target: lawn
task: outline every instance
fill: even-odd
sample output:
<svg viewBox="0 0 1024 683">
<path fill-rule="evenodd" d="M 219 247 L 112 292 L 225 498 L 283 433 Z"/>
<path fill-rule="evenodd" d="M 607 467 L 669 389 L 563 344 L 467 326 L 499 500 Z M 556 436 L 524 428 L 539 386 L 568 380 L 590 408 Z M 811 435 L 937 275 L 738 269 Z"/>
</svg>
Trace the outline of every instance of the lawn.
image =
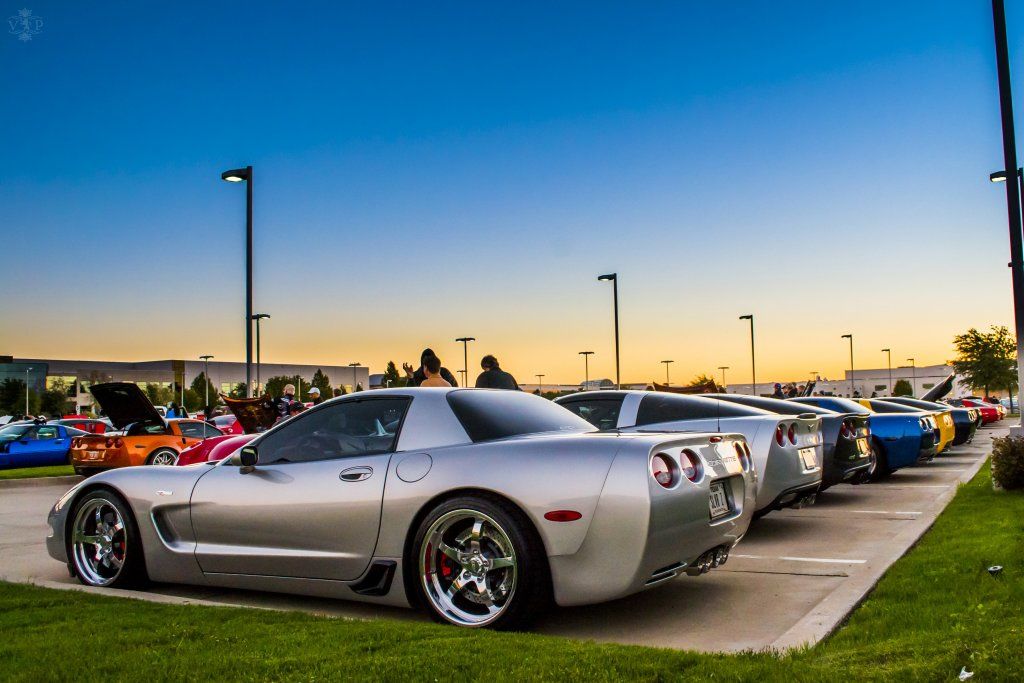
<svg viewBox="0 0 1024 683">
<path fill-rule="evenodd" d="M 974 681 L 1021 680 L 1024 670 L 1024 494 L 994 493 L 986 467 L 958 495 L 923 540 L 893 567 L 844 627 L 819 646 L 778 657 L 767 654 L 713 655 L 571 641 L 546 636 L 467 631 L 421 623 L 341 620 L 296 613 L 157 604 L 0 583 L 0 677 L 15 680 L 72 680 L 91 672 L 113 680 L 299 680 L 374 679 L 401 680 L 642 679 L 715 678 L 733 680 L 954 680 L 963 665 L 976 673 Z M 990 576 L 986 569 L 997 563 L 1005 568 L 998 577 Z"/>
<path fill-rule="evenodd" d="M 71 465 L 58 465 L 52 466 L 21 468 L 9 469 L 0 470 L 0 480 L 19 479 L 41 477 L 66 476 L 75 474 Z"/>
</svg>

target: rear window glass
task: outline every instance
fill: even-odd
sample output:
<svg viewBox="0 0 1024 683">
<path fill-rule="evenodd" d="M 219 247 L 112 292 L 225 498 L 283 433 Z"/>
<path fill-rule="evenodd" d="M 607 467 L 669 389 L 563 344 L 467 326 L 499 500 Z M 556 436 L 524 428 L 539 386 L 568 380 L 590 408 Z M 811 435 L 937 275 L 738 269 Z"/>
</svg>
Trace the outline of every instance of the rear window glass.
<svg viewBox="0 0 1024 683">
<path fill-rule="evenodd" d="M 447 396 L 448 403 L 472 441 L 476 442 L 527 434 L 562 431 L 573 432 L 585 432 L 596 431 L 592 425 L 568 410 L 546 399 L 516 391 L 467 389 L 449 392 Z"/>
<path fill-rule="evenodd" d="M 218 416 L 213 419 L 214 424 L 219 427 L 227 427 L 232 425 L 238 420 L 233 414 L 229 416 Z"/>
<path fill-rule="evenodd" d="M 718 397 L 723 400 L 738 404 L 751 406 L 779 414 L 794 415 L 809 413 L 824 415 L 832 414 L 832 411 L 826 410 L 813 405 L 792 402 L 783 400 L 748 396 L 741 396 L 725 395 Z"/>
<path fill-rule="evenodd" d="M 604 430 L 616 429 L 623 399 L 609 399 L 594 399 L 562 402 L 559 404 L 582 418 L 599 429 Z"/>
<path fill-rule="evenodd" d="M 861 404 L 848 399 L 836 397 L 824 397 L 822 398 L 813 398 L 793 401 L 803 405 L 816 405 L 829 410 L 838 412 L 857 413 L 868 413 L 870 410 Z"/>
<path fill-rule="evenodd" d="M 908 413 L 921 412 L 920 408 L 913 407 L 884 401 L 878 401 L 872 400 L 870 403 L 874 411 L 881 413 Z"/>
<path fill-rule="evenodd" d="M 746 416 L 762 414 L 758 409 L 705 398 L 667 394 L 649 394 L 642 399 L 638 412 L 636 422 L 637 426 L 695 419 L 711 419 Z"/>
</svg>

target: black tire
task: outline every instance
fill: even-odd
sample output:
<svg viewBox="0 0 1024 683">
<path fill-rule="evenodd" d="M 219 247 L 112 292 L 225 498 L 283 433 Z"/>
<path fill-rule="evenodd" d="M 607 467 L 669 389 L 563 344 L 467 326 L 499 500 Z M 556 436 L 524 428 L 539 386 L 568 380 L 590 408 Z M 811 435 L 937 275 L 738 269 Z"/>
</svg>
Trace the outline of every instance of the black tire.
<svg viewBox="0 0 1024 683">
<path fill-rule="evenodd" d="M 870 477 L 871 481 L 879 481 L 888 478 L 894 471 L 890 469 L 887 456 L 883 446 L 877 438 L 872 439 L 873 452 L 875 455 L 875 468 Z"/>
<path fill-rule="evenodd" d="M 145 464 L 148 466 L 155 465 L 158 457 L 165 457 L 169 456 L 174 459 L 172 464 L 177 463 L 178 453 L 170 448 L 160 448 L 151 453 L 147 458 Z"/>
<path fill-rule="evenodd" d="M 76 475 L 82 476 L 87 478 L 96 474 L 99 470 L 91 468 L 81 467 L 75 466 L 74 471 Z"/>
<path fill-rule="evenodd" d="M 117 588 L 135 588 L 145 585 L 148 581 L 142 546 L 135 518 L 129 506 L 119 495 L 108 489 L 93 489 L 77 500 L 70 514 L 66 537 L 66 549 L 73 572 L 84 585 Z M 90 560 L 102 554 L 103 548 L 96 543 L 83 543 L 80 551 L 76 546 L 77 531 L 96 539 L 104 536 L 97 527 L 97 513 L 106 525 L 120 521 L 123 527 L 120 531 L 109 534 L 111 555 L 120 559 L 120 567 L 115 567 L 113 561 L 109 564 Z M 80 516 L 85 529 L 80 529 Z"/>
<path fill-rule="evenodd" d="M 548 609 L 552 601 L 551 577 L 543 543 L 527 517 L 515 506 L 496 496 L 480 494 L 454 498 L 441 502 L 424 517 L 418 527 L 405 563 L 407 593 L 434 619 L 440 622 L 465 627 L 483 627 L 498 630 L 512 630 L 524 628 Z M 460 619 L 458 609 L 446 613 L 439 604 L 444 598 L 437 589 L 446 580 L 449 588 L 462 572 L 463 579 L 469 576 L 471 558 L 461 568 L 436 548 L 427 545 L 429 534 L 455 534 L 461 529 L 470 529 L 474 514 L 477 519 L 490 518 L 483 527 L 502 541 L 511 542 L 514 569 L 479 569 L 475 576 L 483 580 L 485 593 L 491 598 L 502 595 L 508 577 L 512 576 L 512 587 L 504 601 L 495 600 L 493 604 L 500 610 L 494 616 L 480 615 L 481 623 Z M 424 558 L 431 556 L 437 559 L 439 569 L 447 561 L 454 578 L 450 581 L 436 573 L 427 575 Z M 467 602 L 461 589 L 451 600 L 468 609 L 477 609 L 486 612 L 488 608 Z M 480 584 L 469 577 L 466 594 L 476 590 L 481 596 Z M 485 535 L 481 547 L 490 543 L 495 555 L 501 548 Z M 486 586 L 499 584 L 494 592 Z M 426 555 L 426 547 L 432 548 L 432 555 Z M 428 581 L 432 587 L 428 596 Z M 446 522 L 451 524 L 444 533 Z M 459 516 L 469 514 L 465 520 Z"/>
</svg>

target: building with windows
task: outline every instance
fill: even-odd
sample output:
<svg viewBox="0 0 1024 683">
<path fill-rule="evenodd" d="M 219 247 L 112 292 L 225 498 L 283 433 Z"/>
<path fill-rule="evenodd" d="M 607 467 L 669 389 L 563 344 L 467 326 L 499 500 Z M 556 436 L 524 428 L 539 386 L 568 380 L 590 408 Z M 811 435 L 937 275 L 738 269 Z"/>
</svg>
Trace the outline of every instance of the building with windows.
<svg viewBox="0 0 1024 683">
<path fill-rule="evenodd" d="M 149 384 L 171 389 L 178 394 L 204 372 L 206 365 L 203 360 L 164 360 L 129 362 L 17 358 L 10 356 L 0 356 L 0 382 L 10 378 L 26 381 L 30 390 L 38 393 L 58 386 L 66 389 L 77 411 L 91 411 L 92 397 L 88 389 L 91 384 L 115 381 L 133 382 L 142 386 Z M 317 370 L 325 374 L 333 387 L 350 392 L 358 385 L 365 390 L 369 387 L 369 368 L 363 366 L 287 364 L 262 362 L 260 366 L 260 379 L 264 384 L 270 377 L 299 375 L 305 381 L 310 381 Z M 221 392 L 228 393 L 245 382 L 245 363 L 210 360 L 209 365 L 210 382 Z M 252 382 L 256 391 L 256 367 L 254 363 Z"/>
<path fill-rule="evenodd" d="M 914 396 L 921 396 L 940 383 L 954 371 L 950 365 L 937 365 L 913 367 L 893 367 L 891 371 L 887 368 L 856 370 L 852 373 L 848 370 L 844 372 L 843 378 L 830 378 L 817 377 L 814 391 L 820 394 L 843 396 L 849 396 L 854 392 L 863 397 L 892 395 L 892 386 L 902 379 L 912 386 Z M 956 378 L 949 398 L 972 395 L 976 392 Z M 750 394 L 751 384 L 729 383 L 728 393 Z M 756 384 L 756 394 L 769 396 L 773 393 L 775 381 Z M 810 377 L 800 380 L 778 381 L 785 386 L 791 382 L 799 385 L 809 383 Z"/>
</svg>

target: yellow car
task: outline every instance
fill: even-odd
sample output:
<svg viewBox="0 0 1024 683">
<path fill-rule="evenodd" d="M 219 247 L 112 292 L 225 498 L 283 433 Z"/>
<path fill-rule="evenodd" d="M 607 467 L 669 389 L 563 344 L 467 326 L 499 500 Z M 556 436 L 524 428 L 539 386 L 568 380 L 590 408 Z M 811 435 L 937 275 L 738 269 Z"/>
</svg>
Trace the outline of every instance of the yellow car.
<svg viewBox="0 0 1024 683">
<path fill-rule="evenodd" d="M 914 412 L 923 413 L 933 416 L 939 433 L 936 454 L 941 453 L 946 450 L 955 438 L 956 430 L 951 410 L 942 410 L 930 411 L 911 407 L 877 398 L 859 398 L 855 400 L 862 405 L 876 412 L 883 413 L 893 413 Z"/>
</svg>

